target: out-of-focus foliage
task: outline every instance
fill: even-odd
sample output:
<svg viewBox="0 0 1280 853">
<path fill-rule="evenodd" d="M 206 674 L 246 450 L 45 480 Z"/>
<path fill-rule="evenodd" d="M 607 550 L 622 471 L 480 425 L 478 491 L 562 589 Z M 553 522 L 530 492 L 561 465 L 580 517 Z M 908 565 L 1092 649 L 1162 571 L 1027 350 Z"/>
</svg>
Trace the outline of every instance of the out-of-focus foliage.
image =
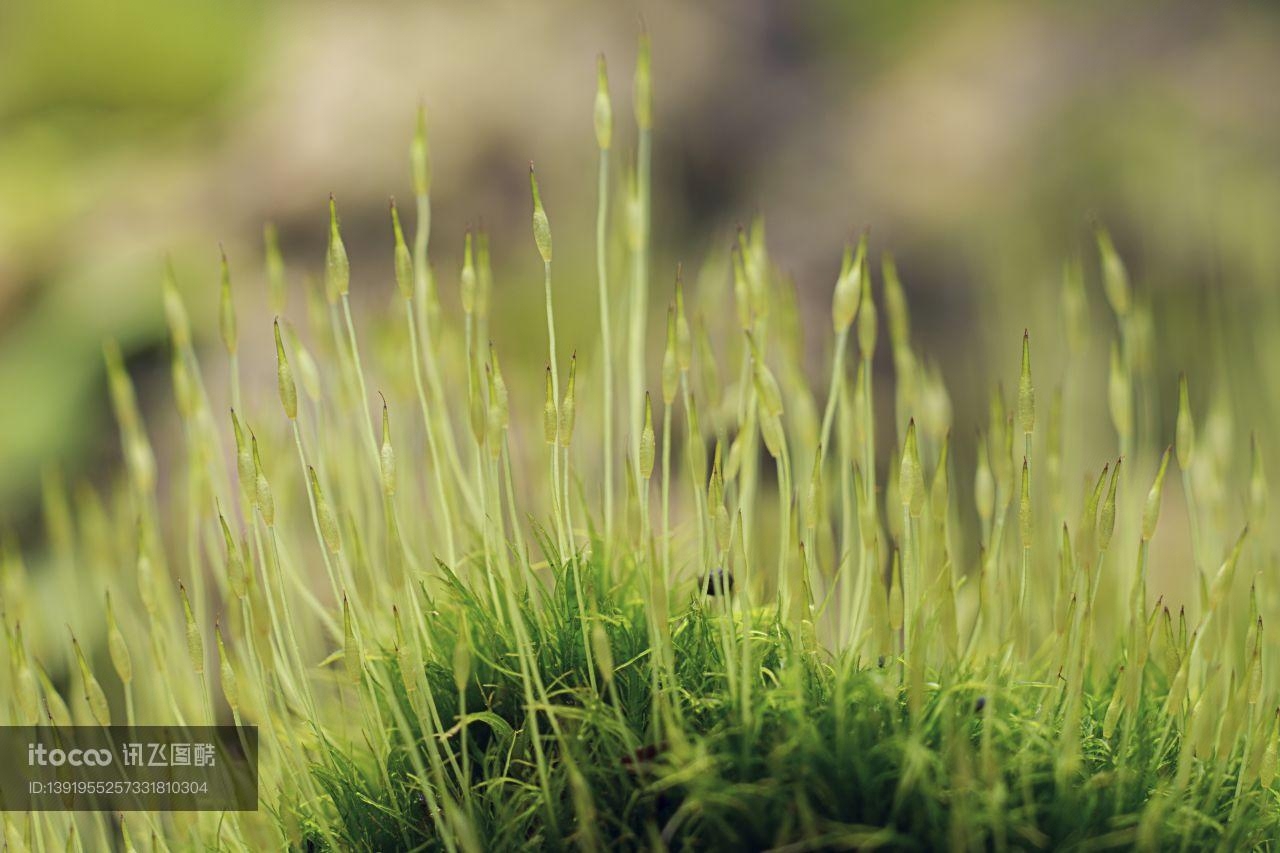
<svg viewBox="0 0 1280 853">
<path fill-rule="evenodd" d="M 142 346 L 156 339 L 155 237 L 172 233 L 165 221 L 178 214 L 166 193 L 177 172 L 201 168 L 201 153 L 227 99 L 253 63 L 261 14 L 245 2 L 131 0 L 11 0 L 0 7 L 0 399 L 5 400 L 0 421 L 0 512 L 24 513 L 42 461 L 57 455 L 79 457 L 94 439 L 93 427 L 108 424 L 101 391 L 101 339 L 111 333 Z"/>
</svg>

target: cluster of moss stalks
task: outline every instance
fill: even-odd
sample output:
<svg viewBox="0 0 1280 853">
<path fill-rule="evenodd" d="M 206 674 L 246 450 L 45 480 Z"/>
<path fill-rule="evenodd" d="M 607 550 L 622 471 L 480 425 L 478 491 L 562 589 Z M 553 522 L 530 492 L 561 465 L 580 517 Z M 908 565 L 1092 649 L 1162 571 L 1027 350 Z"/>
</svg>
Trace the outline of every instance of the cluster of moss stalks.
<svg viewBox="0 0 1280 853">
<path fill-rule="evenodd" d="M 669 304 L 660 371 L 648 360 L 649 268 L 650 76 L 643 38 L 634 79 L 635 152 L 623 168 L 611 161 L 614 118 L 602 59 L 595 111 L 600 190 L 596 238 L 600 339 L 557 343 L 551 223 L 531 172 L 534 234 L 546 298 L 547 367 L 510 364 L 512 408 L 489 309 L 504 289 L 537 286 L 525 280 L 495 283 L 485 234 L 468 235 L 458 285 L 463 316 L 446 316 L 428 257 L 431 176 L 423 121 L 411 144 L 416 229 L 406 237 L 393 204 L 388 244 L 399 292 L 384 322 L 361 332 L 349 307 L 350 270 L 332 201 L 322 287 L 309 287 L 302 321 L 286 306 L 286 269 L 269 229 L 264 279 L 277 321 L 254 316 L 251 334 L 275 337 L 279 394 L 240 384 L 238 321 L 224 260 L 220 324 L 228 385 L 206 387 L 186 311 L 171 275 L 163 283 L 179 434 L 159 466 L 118 348 L 105 354 L 127 475 L 109 489 L 46 483 L 47 547 L 30 573 L 12 543 L 3 548 L 3 615 L 10 665 L 0 668 L 5 723 L 218 723 L 259 726 L 261 803 L 257 813 L 3 813 L 8 850 L 92 849 L 840 849 L 1274 849 L 1280 830 L 1276 775 L 1280 673 L 1262 631 L 1280 604 L 1260 447 L 1243 462 L 1228 452 L 1240 436 L 1227 408 L 1198 414 L 1183 379 L 1173 448 L 1162 438 L 1152 315 L 1104 233 L 1097 240 L 1109 322 L 1090 322 L 1083 266 L 1065 267 L 1061 327 L 1023 337 L 1016 395 L 994 390 L 972 466 L 951 452 L 951 404 L 939 370 L 911 340 L 905 294 L 887 253 L 874 276 L 865 236 L 845 251 L 832 298 L 829 383 L 814 389 L 802 371 L 803 329 L 793 287 L 771 265 L 759 221 L 703 267 L 694 286 L 654 287 Z M 1186 581 L 1151 582 L 1151 541 L 1190 533 Z M 1087 443 L 1078 420 L 1107 399 L 1114 433 Z M 1178 488 L 1186 516 L 1160 525 L 1162 495 Z M 1109 375 L 1093 376 L 1084 353 L 1110 347 Z"/>
</svg>

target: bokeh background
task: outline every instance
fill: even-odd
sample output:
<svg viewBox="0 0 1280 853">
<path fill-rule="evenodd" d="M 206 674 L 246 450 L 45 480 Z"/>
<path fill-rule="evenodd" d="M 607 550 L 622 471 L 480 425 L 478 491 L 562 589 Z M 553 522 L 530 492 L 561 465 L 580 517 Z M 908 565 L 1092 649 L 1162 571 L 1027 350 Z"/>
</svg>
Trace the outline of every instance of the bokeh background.
<svg viewBox="0 0 1280 853">
<path fill-rule="evenodd" d="M 894 250 L 910 300 L 916 336 L 951 387 L 956 426 L 972 432 L 982 419 L 991 375 L 1015 381 L 1021 328 L 1028 325 L 1045 352 L 1061 341 L 1059 284 L 1065 259 L 1082 257 L 1090 281 L 1093 323 L 1111 323 L 1098 288 L 1091 223 L 1109 227 L 1160 330 L 1154 352 L 1171 422 L 1177 370 L 1188 369 L 1245 421 L 1280 424 L 1271 389 L 1280 388 L 1280 238 L 1280 10 L 1266 2 L 729 2 L 302 2 L 265 4 L 228 0 L 3 0 L 0 4 L 0 524 L 38 538 L 41 471 L 53 463 L 75 478 L 108 479 L 118 454 L 100 356 L 103 338 L 120 339 L 156 425 L 171 417 L 159 281 L 168 254 L 211 354 L 215 352 L 219 244 L 225 248 L 237 289 L 246 369 L 268 396 L 275 390 L 260 241 L 265 220 L 279 225 L 297 310 L 305 276 L 322 268 L 328 194 L 337 196 L 353 270 L 353 300 L 367 318 L 393 300 L 386 198 L 410 195 L 407 151 L 418 103 L 428 107 L 434 175 L 433 261 L 446 307 L 454 301 L 463 230 L 483 219 L 492 234 L 496 277 L 493 335 L 527 352 L 535 394 L 541 390 L 540 267 L 529 231 L 527 162 L 536 161 L 555 235 L 562 340 L 594 339 L 594 60 L 599 51 L 610 60 L 619 155 L 633 146 L 629 83 L 641 18 L 652 36 L 655 83 L 654 293 L 663 293 L 679 259 L 693 266 L 728 245 L 737 224 L 763 213 L 774 259 L 795 281 L 806 317 L 817 326 L 810 366 L 820 376 L 831 288 L 848 235 L 870 226 L 874 247 Z M 697 280 L 701 305 L 729 298 L 728 281 Z M 1105 349 L 1098 349 L 1097 422 L 1106 431 Z"/>
</svg>

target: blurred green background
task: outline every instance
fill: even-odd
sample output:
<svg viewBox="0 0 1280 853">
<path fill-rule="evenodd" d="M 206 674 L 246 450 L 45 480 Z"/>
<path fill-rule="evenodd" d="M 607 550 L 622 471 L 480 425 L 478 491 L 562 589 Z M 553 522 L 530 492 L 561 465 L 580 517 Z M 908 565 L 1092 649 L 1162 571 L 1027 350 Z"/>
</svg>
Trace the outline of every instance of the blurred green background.
<svg viewBox="0 0 1280 853">
<path fill-rule="evenodd" d="M 1061 351 L 1059 283 L 1064 258 L 1084 257 L 1097 324 L 1106 320 L 1089 243 L 1093 220 L 1108 225 L 1156 319 L 1158 374 L 1171 403 L 1178 369 L 1192 369 L 1257 425 L 1280 423 L 1271 389 L 1280 388 L 1277 289 L 1280 258 L 1280 14 L 1271 2 L 733 2 L 257 3 L 217 0 L 2 0 L 0 21 L 0 521 L 21 531 L 36 522 L 42 468 L 53 462 L 75 477 L 106 478 L 117 454 L 100 357 L 102 339 L 116 336 L 130 356 L 163 460 L 168 384 L 158 280 L 167 253 L 210 350 L 207 366 L 222 370 L 214 318 L 221 242 L 237 286 L 246 372 L 270 395 L 274 378 L 261 269 L 263 221 L 278 223 L 295 291 L 322 265 L 327 195 L 337 195 L 353 269 L 353 300 L 368 315 L 392 300 L 386 197 L 410 195 L 407 150 L 417 103 L 429 108 L 434 176 L 433 261 L 447 308 L 453 302 L 463 229 L 483 219 L 493 235 L 497 281 L 494 334 L 541 372 L 542 327 L 525 319 L 540 310 L 540 268 L 528 229 L 527 162 L 536 161 L 555 236 L 562 341 L 595 340 L 593 66 L 598 51 L 610 59 L 619 155 L 631 151 L 630 82 L 640 15 L 654 38 L 656 312 L 678 259 L 693 265 L 729 243 L 735 224 L 763 213 L 775 261 L 795 279 L 808 322 L 817 323 L 810 366 L 820 376 L 830 295 L 844 239 L 869 225 L 875 247 L 895 251 L 913 310 L 916 336 L 951 386 L 957 426 L 971 433 L 986 410 L 985 376 L 1016 377 L 1019 334 L 1028 325 L 1044 350 Z M 1098 428 L 1106 429 L 1105 350 L 1099 351 Z M 704 306 L 729 296 L 705 291 Z"/>
</svg>

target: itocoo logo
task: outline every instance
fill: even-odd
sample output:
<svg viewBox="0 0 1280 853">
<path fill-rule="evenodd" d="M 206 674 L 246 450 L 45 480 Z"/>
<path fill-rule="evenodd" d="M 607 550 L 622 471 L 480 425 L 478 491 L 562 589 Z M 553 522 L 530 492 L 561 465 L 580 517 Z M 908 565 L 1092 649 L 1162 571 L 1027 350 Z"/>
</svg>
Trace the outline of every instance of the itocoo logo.
<svg viewBox="0 0 1280 853">
<path fill-rule="evenodd" d="M 86 749 L 74 748 L 66 751 L 57 748 L 47 749 L 43 743 L 29 743 L 28 748 L 28 766 L 61 766 L 65 764 L 72 766 L 109 766 L 113 760 L 112 753 L 106 749 Z"/>
</svg>

